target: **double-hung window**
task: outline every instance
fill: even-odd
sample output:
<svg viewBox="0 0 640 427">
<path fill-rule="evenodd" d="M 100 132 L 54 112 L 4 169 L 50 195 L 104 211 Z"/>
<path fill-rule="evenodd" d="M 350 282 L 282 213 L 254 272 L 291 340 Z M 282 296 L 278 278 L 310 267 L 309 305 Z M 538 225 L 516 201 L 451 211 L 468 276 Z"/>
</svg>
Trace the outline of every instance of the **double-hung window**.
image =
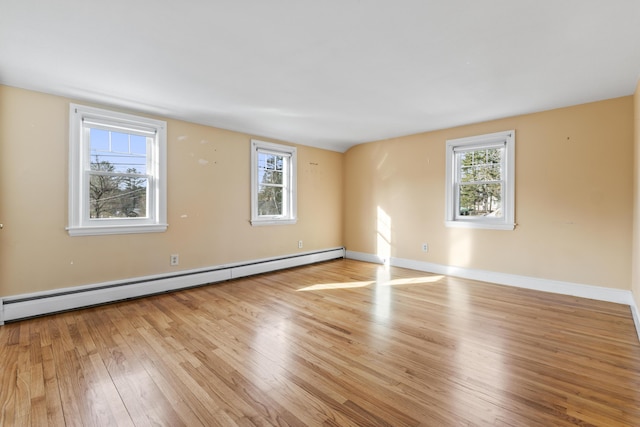
<svg viewBox="0 0 640 427">
<path fill-rule="evenodd" d="M 511 230 L 515 228 L 514 201 L 515 185 L 514 181 L 515 143 L 515 130 L 451 140 L 446 143 L 447 156 L 446 199 L 446 217 L 446 226 Z"/>
<path fill-rule="evenodd" d="M 166 122 L 97 108 L 70 104 L 69 189 L 69 221 L 68 230 L 70 235 L 89 235 L 159 232 L 166 231 Z"/>
<path fill-rule="evenodd" d="M 251 225 L 294 224 L 296 221 L 296 148 L 289 146 L 264 142 L 257 140 L 251 140 Z"/>
</svg>

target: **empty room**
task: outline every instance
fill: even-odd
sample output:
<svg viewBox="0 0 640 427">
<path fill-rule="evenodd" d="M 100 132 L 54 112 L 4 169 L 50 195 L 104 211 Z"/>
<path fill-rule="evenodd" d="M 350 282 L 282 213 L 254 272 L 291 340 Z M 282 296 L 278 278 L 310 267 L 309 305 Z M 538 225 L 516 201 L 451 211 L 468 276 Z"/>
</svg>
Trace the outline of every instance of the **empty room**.
<svg viewBox="0 0 640 427">
<path fill-rule="evenodd" d="M 640 4 L 637 0 L 583 1 L 273 1 L 111 2 L 0 0 L 0 426 L 640 426 Z"/>
</svg>

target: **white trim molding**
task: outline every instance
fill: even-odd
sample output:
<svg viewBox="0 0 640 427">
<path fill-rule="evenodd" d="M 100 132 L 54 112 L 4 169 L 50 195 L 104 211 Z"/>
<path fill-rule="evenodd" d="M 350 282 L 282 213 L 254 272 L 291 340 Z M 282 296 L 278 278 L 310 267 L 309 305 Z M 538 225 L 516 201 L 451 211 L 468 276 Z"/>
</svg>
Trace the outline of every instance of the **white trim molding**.
<svg viewBox="0 0 640 427">
<path fill-rule="evenodd" d="M 640 313 L 630 290 L 625 290 L 568 282 L 497 272 L 444 265 L 393 257 L 388 260 L 384 260 L 377 255 L 346 250 L 346 258 L 362 261 L 383 264 L 415 270 L 487 282 L 497 284 L 578 297 L 622 304 L 630 306 L 637 333 L 640 341 Z"/>
<path fill-rule="evenodd" d="M 366 253 L 352 251 L 346 250 L 346 258 L 349 259 L 366 262 L 378 264 L 386 264 L 386 259 L 378 255 Z"/>
<path fill-rule="evenodd" d="M 69 108 L 69 172 L 68 223 L 67 230 L 70 236 L 164 232 L 167 228 L 166 182 L 167 184 L 166 138 L 167 122 L 136 115 L 70 103 Z M 91 201 L 90 190 L 91 176 L 101 175 L 111 179 L 122 179 L 126 177 L 145 180 L 145 199 L 147 207 L 142 217 L 123 217 L 95 218 L 91 216 Z M 101 163 L 97 159 L 91 160 L 92 145 L 91 136 L 93 130 L 112 132 L 132 136 L 143 137 L 146 144 L 144 173 L 132 173 L 136 169 L 124 171 L 115 170 L 112 156 L 120 156 L 125 154 L 111 149 L 111 136 L 108 140 L 109 147 L 99 151 L 103 157 Z M 103 164 L 109 165 L 113 169 L 101 170 L 93 170 L 93 166 Z M 132 156 L 130 143 L 127 156 Z"/>
<path fill-rule="evenodd" d="M 344 258 L 344 248 L 339 247 L 307 252 L 216 266 L 200 269 L 182 271 L 178 273 L 140 277 L 122 281 L 105 282 L 96 284 L 58 289 L 49 291 L 18 295 L 0 299 L 0 325 L 6 322 L 119 301 L 215 283 L 262 273 L 311 264 L 340 258 Z"/>
<path fill-rule="evenodd" d="M 639 341 L 640 339 L 640 313 L 639 308 L 636 303 L 634 298 L 632 298 L 632 302 L 630 305 L 630 307 L 636 330 L 638 337 Z"/>
</svg>

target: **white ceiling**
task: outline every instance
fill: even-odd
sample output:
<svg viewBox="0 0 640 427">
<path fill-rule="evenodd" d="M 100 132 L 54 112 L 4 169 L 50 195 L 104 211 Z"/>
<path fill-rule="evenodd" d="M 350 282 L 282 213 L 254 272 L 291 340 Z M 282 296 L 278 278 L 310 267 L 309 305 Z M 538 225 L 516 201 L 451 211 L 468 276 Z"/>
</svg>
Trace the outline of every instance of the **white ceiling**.
<svg viewBox="0 0 640 427">
<path fill-rule="evenodd" d="M 0 0 L 0 83 L 213 126 L 291 142 L 344 151 L 354 144 L 632 94 L 640 74 L 640 0 L 216 0 L 186 1 L 164 0 Z"/>
</svg>

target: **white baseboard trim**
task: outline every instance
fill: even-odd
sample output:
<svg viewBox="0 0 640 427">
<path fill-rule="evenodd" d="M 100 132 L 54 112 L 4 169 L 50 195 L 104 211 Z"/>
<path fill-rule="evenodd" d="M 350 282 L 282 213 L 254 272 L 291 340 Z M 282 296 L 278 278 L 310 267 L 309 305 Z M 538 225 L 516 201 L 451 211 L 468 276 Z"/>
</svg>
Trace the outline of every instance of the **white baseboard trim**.
<svg viewBox="0 0 640 427">
<path fill-rule="evenodd" d="M 638 307 L 635 301 L 635 299 L 634 298 L 631 305 L 630 303 L 630 307 L 634 322 L 639 341 L 640 339 L 640 312 Z"/>
<path fill-rule="evenodd" d="M 346 250 L 345 255 L 346 258 L 360 261 L 373 263 L 380 264 L 385 264 L 386 259 L 377 255 L 373 254 L 358 252 Z"/>
<path fill-rule="evenodd" d="M 344 248 L 332 248 L 322 250 L 209 267 L 209 268 L 182 271 L 178 273 L 140 277 L 127 280 L 108 282 L 13 296 L 0 299 L 0 326 L 6 322 L 118 301 L 214 283 L 241 277 L 305 265 L 344 257 Z"/>
<path fill-rule="evenodd" d="M 421 271 L 482 281 L 498 284 L 574 296 L 629 305 L 634 303 L 631 291 L 567 282 L 482 270 L 464 268 L 393 257 L 388 261 L 391 266 L 401 267 Z M 346 250 L 346 258 L 375 263 L 384 263 L 384 260 L 376 255 Z"/>
<path fill-rule="evenodd" d="M 407 259 L 391 257 L 389 261 L 390 266 L 402 267 L 415 270 L 488 282 L 498 284 L 579 297 L 628 305 L 631 309 L 638 334 L 640 340 L 640 319 L 639 312 L 631 291 L 567 282 L 496 272 L 443 265 Z M 387 261 L 377 255 L 346 250 L 346 258 L 363 261 L 382 264 Z"/>
</svg>

